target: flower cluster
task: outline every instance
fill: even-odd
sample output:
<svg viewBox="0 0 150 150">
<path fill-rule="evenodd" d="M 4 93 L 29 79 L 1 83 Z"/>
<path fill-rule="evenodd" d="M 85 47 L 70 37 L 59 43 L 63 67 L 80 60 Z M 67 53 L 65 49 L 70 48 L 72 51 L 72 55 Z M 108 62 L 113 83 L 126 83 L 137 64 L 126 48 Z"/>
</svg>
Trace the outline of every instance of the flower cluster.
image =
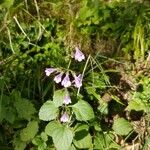
<svg viewBox="0 0 150 150">
<path fill-rule="evenodd" d="M 80 88 L 82 85 L 82 75 L 80 74 L 77 76 L 74 72 L 73 75 L 74 79 L 72 82 L 70 79 L 69 72 L 66 72 L 66 73 L 62 71 L 60 72 L 55 68 L 46 68 L 45 72 L 47 76 L 51 76 L 49 75 L 55 72 L 58 73 L 54 78 L 54 81 L 57 83 L 61 83 L 62 86 L 66 88 L 71 86 L 72 85 L 73 85 L 78 88 Z M 63 79 L 63 75 L 65 75 L 64 77 Z"/>
<path fill-rule="evenodd" d="M 54 77 L 54 81 L 57 83 L 61 83 L 62 86 L 66 88 L 70 87 L 72 85 L 76 87 L 76 88 L 80 88 L 82 85 L 82 78 L 83 78 L 81 74 L 77 75 L 74 72 L 70 71 L 71 73 L 71 75 L 69 74 L 69 71 L 65 72 L 59 69 L 55 68 L 46 68 L 46 71 L 45 69 L 46 76 L 50 76 L 53 72 L 54 73 L 57 75 Z M 84 54 L 80 51 L 78 47 L 75 47 L 75 52 L 73 58 L 78 61 L 80 62 L 85 59 L 85 58 Z M 64 122 L 69 122 L 69 116 L 67 112 L 65 111 L 62 115 L 60 119 L 60 121 L 66 123 Z M 67 90 L 65 97 L 64 95 L 64 99 L 63 104 L 67 105 L 71 103 L 71 99 L 69 94 Z M 70 76 L 71 76 L 74 78 L 73 81 L 70 80 Z"/>
<path fill-rule="evenodd" d="M 73 74 L 74 80 L 71 82 L 69 75 L 69 72 L 64 73 L 63 71 L 59 71 L 59 69 L 55 68 L 46 68 L 45 72 L 46 74 L 46 76 L 50 76 L 50 75 L 55 72 L 58 74 L 54 77 L 54 81 L 57 83 L 62 83 L 60 84 L 66 88 L 71 86 L 72 84 L 73 83 L 75 87 L 80 88 L 82 85 L 82 75 L 80 74 L 77 76 L 75 73 Z M 85 59 L 85 58 L 84 54 L 80 51 L 78 47 L 76 47 L 75 50 L 76 50 L 74 54 L 75 61 L 76 60 L 78 60 L 80 62 Z M 65 74 L 65 76 L 63 79 L 63 75 Z"/>
</svg>

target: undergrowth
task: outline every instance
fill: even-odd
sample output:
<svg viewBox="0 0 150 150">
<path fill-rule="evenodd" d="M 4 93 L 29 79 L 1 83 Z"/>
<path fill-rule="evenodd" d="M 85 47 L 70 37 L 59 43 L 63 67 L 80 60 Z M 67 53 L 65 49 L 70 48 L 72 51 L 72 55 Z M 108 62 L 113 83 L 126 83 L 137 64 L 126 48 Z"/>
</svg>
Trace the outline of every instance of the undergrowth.
<svg viewBox="0 0 150 150">
<path fill-rule="evenodd" d="M 150 2 L 147 0 L 114 0 L 110 1 L 100 0 L 35 0 L 31 1 L 23 0 L 4 0 L 0 2 L 0 91 L 0 150 L 14 149 L 15 150 L 33 149 L 44 150 L 56 149 L 61 150 L 74 150 L 78 149 L 101 150 L 118 150 L 122 149 L 127 150 L 146 150 L 150 149 L 150 78 Z M 61 78 L 59 82 L 57 74 Z M 50 69 L 55 69 L 51 72 L 50 73 Z M 68 97 L 66 102 L 66 94 Z"/>
</svg>

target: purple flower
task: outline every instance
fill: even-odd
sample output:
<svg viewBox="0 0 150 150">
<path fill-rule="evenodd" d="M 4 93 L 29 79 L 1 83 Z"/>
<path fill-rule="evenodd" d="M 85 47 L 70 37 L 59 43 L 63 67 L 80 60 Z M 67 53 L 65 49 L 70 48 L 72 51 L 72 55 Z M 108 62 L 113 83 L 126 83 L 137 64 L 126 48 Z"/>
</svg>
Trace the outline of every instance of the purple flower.
<svg viewBox="0 0 150 150">
<path fill-rule="evenodd" d="M 57 70 L 58 69 L 54 68 L 46 68 L 45 70 L 46 76 L 51 76 L 49 75 Z"/>
<path fill-rule="evenodd" d="M 68 72 L 62 81 L 61 84 L 61 85 L 65 87 L 67 87 L 71 86 L 71 83 Z"/>
<path fill-rule="evenodd" d="M 80 62 L 85 59 L 85 58 L 84 54 L 80 51 L 78 47 L 75 47 L 76 52 L 75 52 L 74 56 L 75 60 L 79 61 Z"/>
<path fill-rule="evenodd" d="M 78 76 L 74 75 L 74 79 L 75 85 L 74 86 L 78 88 L 80 88 L 82 85 L 82 75 L 80 73 Z"/>
<path fill-rule="evenodd" d="M 71 99 L 68 93 L 64 98 L 64 102 L 63 103 L 67 105 L 70 103 L 71 103 Z"/>
<path fill-rule="evenodd" d="M 63 72 L 61 72 L 61 73 L 56 76 L 55 76 L 54 80 L 56 83 L 60 83 L 62 79 Z"/>
<path fill-rule="evenodd" d="M 68 122 L 69 120 L 69 116 L 66 112 L 61 116 L 60 121 L 63 122 Z"/>
</svg>

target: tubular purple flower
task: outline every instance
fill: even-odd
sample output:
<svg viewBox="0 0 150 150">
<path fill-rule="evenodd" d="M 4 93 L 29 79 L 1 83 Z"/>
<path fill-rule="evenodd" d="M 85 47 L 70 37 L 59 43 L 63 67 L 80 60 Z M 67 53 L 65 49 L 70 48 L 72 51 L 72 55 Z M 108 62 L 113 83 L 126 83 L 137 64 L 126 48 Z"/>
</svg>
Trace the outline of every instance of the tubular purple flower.
<svg viewBox="0 0 150 150">
<path fill-rule="evenodd" d="M 64 102 L 63 103 L 67 105 L 70 103 L 71 103 L 71 99 L 68 93 L 64 98 Z"/>
<path fill-rule="evenodd" d="M 80 88 L 82 85 L 82 75 L 80 73 L 78 76 L 74 75 L 74 79 L 75 85 L 74 86 L 78 88 Z"/>
<path fill-rule="evenodd" d="M 67 72 L 66 75 L 62 81 L 61 84 L 62 86 L 67 87 L 71 86 L 71 82 L 69 76 L 69 74 Z"/>
<path fill-rule="evenodd" d="M 55 76 L 54 80 L 56 83 L 60 83 L 62 79 L 63 72 L 61 72 L 61 73 Z"/>
<path fill-rule="evenodd" d="M 75 51 L 76 49 L 74 56 L 75 60 L 79 61 L 80 62 L 85 59 L 85 58 L 84 54 L 80 51 L 78 47 L 75 47 Z"/>
<path fill-rule="evenodd" d="M 68 122 L 69 120 L 69 116 L 65 111 L 64 114 L 61 116 L 60 121 L 63 122 Z"/>
<path fill-rule="evenodd" d="M 54 68 L 46 68 L 45 70 L 46 76 L 51 76 L 49 75 L 57 70 L 58 69 Z"/>
</svg>

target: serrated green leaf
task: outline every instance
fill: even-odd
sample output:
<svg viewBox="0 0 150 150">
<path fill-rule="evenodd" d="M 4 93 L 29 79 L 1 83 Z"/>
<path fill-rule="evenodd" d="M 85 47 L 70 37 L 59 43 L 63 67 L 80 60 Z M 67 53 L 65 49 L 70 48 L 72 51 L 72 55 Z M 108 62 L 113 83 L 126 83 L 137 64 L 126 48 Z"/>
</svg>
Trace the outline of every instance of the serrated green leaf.
<svg viewBox="0 0 150 150">
<path fill-rule="evenodd" d="M 64 98 L 67 93 L 67 91 L 63 89 L 62 90 L 58 90 L 54 92 L 53 101 L 57 107 L 61 106 L 63 104 Z"/>
<path fill-rule="evenodd" d="M 68 150 L 71 145 L 73 138 L 73 134 L 71 130 L 72 129 L 70 129 L 67 127 L 62 125 L 62 126 L 54 130 L 54 132 L 52 136 L 53 141 L 55 146 L 57 149 L 58 150 Z"/>
<path fill-rule="evenodd" d="M 50 136 L 53 136 L 53 134 L 56 129 L 61 127 L 62 125 L 59 123 L 55 121 L 52 121 L 48 123 L 45 129 L 45 133 Z"/>
<path fill-rule="evenodd" d="M 50 122 L 47 126 L 46 125 L 45 133 L 52 137 L 54 144 L 57 149 L 58 150 L 68 150 L 71 145 L 73 138 L 73 134 L 70 128 L 67 127 L 55 121 Z"/>
<path fill-rule="evenodd" d="M 55 105 L 53 101 L 48 101 L 44 103 L 40 109 L 39 113 L 39 117 L 41 120 L 48 121 L 52 120 L 56 118 L 58 114 L 58 109 Z"/>
<path fill-rule="evenodd" d="M 131 132 L 133 128 L 131 124 L 126 120 L 123 118 L 119 118 L 115 120 L 113 126 L 114 127 L 112 127 L 116 134 L 123 135 L 127 135 Z"/>
<path fill-rule="evenodd" d="M 73 142 L 76 147 L 80 149 L 91 148 L 92 146 L 92 139 L 90 135 L 88 129 L 89 131 L 89 129 L 88 125 L 81 124 L 79 125 L 78 126 L 76 130 L 75 129 L 75 134 Z"/>
<path fill-rule="evenodd" d="M 23 129 L 20 133 L 21 140 L 24 141 L 28 141 L 32 140 L 38 131 L 39 126 L 38 128 L 38 122 L 36 121 L 32 121 L 28 123 L 27 127 Z"/>
<path fill-rule="evenodd" d="M 20 97 L 17 97 L 19 98 L 14 101 L 14 105 L 17 111 L 18 115 L 18 117 L 22 119 L 31 120 L 31 119 L 33 115 L 33 113 L 34 115 L 36 111 L 33 104 L 32 105 L 31 101 L 28 100 Z"/>
<path fill-rule="evenodd" d="M 81 100 L 80 99 L 77 103 L 72 106 L 73 110 L 73 111 L 75 114 L 77 120 L 81 121 L 85 121 L 90 120 L 94 118 L 94 113 L 92 107 L 85 101 Z"/>
</svg>

